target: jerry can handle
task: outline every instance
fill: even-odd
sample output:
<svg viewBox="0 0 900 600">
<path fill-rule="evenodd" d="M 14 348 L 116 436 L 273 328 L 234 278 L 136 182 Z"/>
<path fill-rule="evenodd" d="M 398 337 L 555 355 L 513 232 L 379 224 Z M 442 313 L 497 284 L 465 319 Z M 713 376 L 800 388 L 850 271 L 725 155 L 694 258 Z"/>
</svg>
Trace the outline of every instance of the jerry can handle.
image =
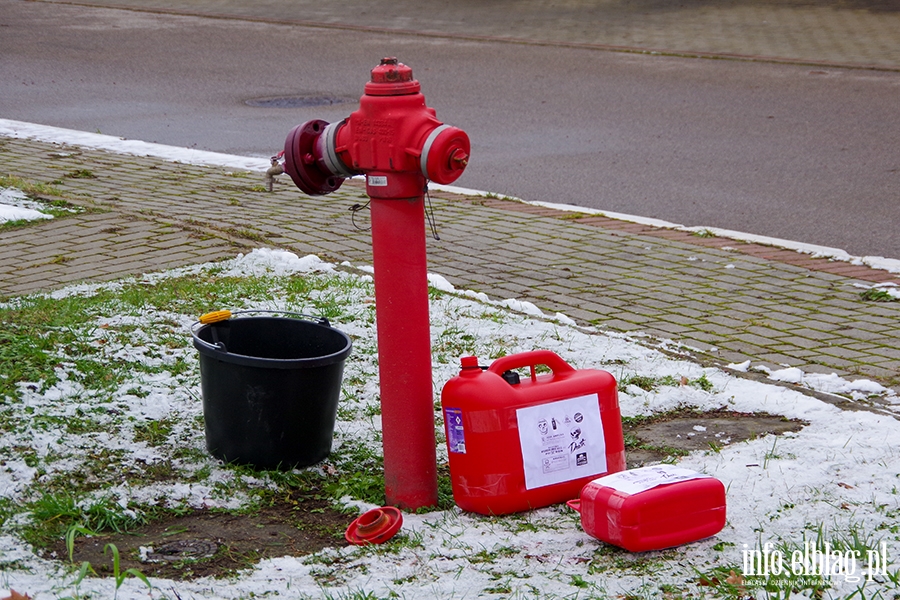
<svg viewBox="0 0 900 600">
<path fill-rule="evenodd" d="M 534 365 L 545 365 L 551 369 L 554 374 L 558 374 L 575 371 L 575 369 L 567 363 L 559 356 L 555 353 L 549 350 L 536 350 L 502 357 L 494 360 L 487 370 L 501 376 L 506 371 L 527 367 L 531 367 L 531 376 L 533 381 L 535 378 Z"/>
</svg>

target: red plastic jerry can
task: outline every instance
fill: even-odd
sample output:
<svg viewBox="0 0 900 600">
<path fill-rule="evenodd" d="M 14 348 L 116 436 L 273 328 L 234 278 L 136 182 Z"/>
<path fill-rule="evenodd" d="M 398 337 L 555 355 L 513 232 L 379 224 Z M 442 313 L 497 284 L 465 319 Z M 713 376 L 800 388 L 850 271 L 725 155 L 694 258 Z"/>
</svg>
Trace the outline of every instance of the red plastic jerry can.
<svg viewBox="0 0 900 600">
<path fill-rule="evenodd" d="M 442 403 L 454 500 L 461 509 L 486 515 L 513 513 L 555 504 L 577 497 L 583 486 L 600 475 L 622 471 L 625 467 L 624 443 L 615 379 L 609 372 L 598 370 L 576 370 L 552 351 L 541 350 L 507 356 L 496 360 L 487 368 L 479 367 L 477 357 L 463 357 L 461 373 L 447 382 L 442 391 Z M 530 367 L 530 377 L 520 379 L 514 369 Z M 547 365 L 552 373 L 536 375 L 536 365 Z"/>
<path fill-rule="evenodd" d="M 579 500 L 570 501 L 568 505 L 579 512 L 583 529 L 590 536 L 633 552 L 640 552 L 667 548 L 699 540 L 716 534 L 724 527 L 726 516 L 725 487 L 718 479 L 687 469 L 670 465 L 656 465 L 629 470 L 599 478 L 586 485 L 581 492 Z"/>
</svg>

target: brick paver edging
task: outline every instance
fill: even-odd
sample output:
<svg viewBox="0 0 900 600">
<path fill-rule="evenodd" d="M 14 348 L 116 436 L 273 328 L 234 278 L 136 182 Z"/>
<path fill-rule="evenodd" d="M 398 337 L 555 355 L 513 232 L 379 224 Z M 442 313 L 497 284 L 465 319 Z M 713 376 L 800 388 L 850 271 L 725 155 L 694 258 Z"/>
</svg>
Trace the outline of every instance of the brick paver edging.
<svg viewBox="0 0 900 600">
<path fill-rule="evenodd" d="M 580 224 L 593 226 L 608 230 L 613 230 L 656 237 L 713 248 L 725 248 L 768 260 L 776 261 L 812 270 L 819 271 L 875 283 L 896 282 L 900 283 L 900 274 L 874 268 L 867 265 L 856 265 L 846 262 L 825 257 L 818 257 L 779 247 L 721 237 L 712 234 L 702 235 L 693 232 L 655 226 L 597 215 L 565 211 L 502 198 L 472 198 L 458 195 L 453 199 L 475 203 L 500 209 L 575 221 Z"/>
</svg>

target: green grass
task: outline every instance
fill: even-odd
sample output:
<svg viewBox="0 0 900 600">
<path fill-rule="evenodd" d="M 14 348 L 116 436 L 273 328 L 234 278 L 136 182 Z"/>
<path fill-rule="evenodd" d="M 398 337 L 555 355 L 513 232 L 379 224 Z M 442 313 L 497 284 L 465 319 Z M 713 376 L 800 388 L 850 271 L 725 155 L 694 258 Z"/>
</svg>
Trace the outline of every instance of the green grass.
<svg viewBox="0 0 900 600">
<path fill-rule="evenodd" d="M 630 374 L 628 375 L 620 375 L 617 383 L 619 392 L 626 392 L 628 387 L 633 385 L 645 391 L 650 392 L 655 391 L 661 387 L 687 385 L 708 392 L 713 391 L 713 385 L 703 373 L 699 378 L 689 379 L 685 377 L 668 376 L 657 377 L 639 374 Z"/>
<path fill-rule="evenodd" d="M 17 188 L 30 197 L 39 196 L 52 196 L 61 197 L 65 195 L 63 191 L 51 184 L 36 183 L 16 176 L 8 175 L 0 175 L 0 188 Z"/>
<path fill-rule="evenodd" d="M 14 514 L 16 509 L 14 501 L 12 499 L 3 497 L 5 498 L 0 498 L 0 529 L 4 526 L 9 518 Z"/>
<path fill-rule="evenodd" d="M 432 352 L 436 360 L 444 362 L 455 362 L 459 357 L 473 355 L 478 351 L 476 342 L 478 341 L 474 335 L 456 326 L 451 326 L 440 331 L 435 341 L 432 345 Z"/>
<path fill-rule="evenodd" d="M 886 290 L 872 287 L 860 293 L 860 298 L 866 301 L 881 302 L 895 302 L 900 301 L 900 297 L 893 296 Z"/>
<path fill-rule="evenodd" d="M 83 169 L 77 169 L 65 174 L 64 173 L 64 177 L 74 179 L 94 179 L 98 176 L 91 171 L 92 170 L 81 168 Z"/>
<path fill-rule="evenodd" d="M 0 318 L 0 363 L 4 364 L 3 371 L 4 377 L 0 378 L 0 403 L 10 401 L 18 395 L 17 384 L 21 382 L 37 382 L 52 372 L 52 367 L 55 362 L 54 358 L 49 353 L 54 347 L 53 340 L 25 332 L 15 323 Z M 52 384 L 53 375 L 49 375 Z"/>
<path fill-rule="evenodd" d="M 329 478 L 322 482 L 325 490 L 332 498 L 338 499 L 344 496 L 349 496 L 360 499 L 373 504 L 381 505 L 385 504 L 385 485 L 383 467 L 383 457 L 377 452 L 362 444 L 345 441 L 340 448 L 329 457 L 329 462 L 334 466 L 337 476 Z"/>
<path fill-rule="evenodd" d="M 91 501 L 88 497 L 71 493 L 67 491 L 52 493 L 44 493 L 26 505 L 26 509 L 31 521 L 22 527 L 20 532 L 24 540 L 36 547 L 41 548 L 55 540 L 62 538 L 67 530 L 77 524 L 98 532 L 107 531 L 125 532 L 148 521 L 148 514 L 139 507 L 129 507 L 138 509 L 128 511 L 120 506 L 110 498 L 105 498 Z"/>
<path fill-rule="evenodd" d="M 172 432 L 176 422 L 171 418 L 165 418 L 157 420 L 150 420 L 134 427 L 134 440 L 137 442 L 144 442 L 151 446 L 159 446 L 165 443 Z"/>
<path fill-rule="evenodd" d="M 17 299 L 0 309 L 0 398 L 9 400 L 17 396 L 17 385 L 22 382 L 34 382 L 38 391 L 42 391 L 57 382 L 54 366 L 60 362 L 59 350 L 80 362 L 87 370 L 87 375 L 99 376 L 101 380 L 107 380 L 107 370 L 96 371 L 90 363 L 92 355 L 96 355 L 96 350 L 90 346 L 83 331 L 86 324 L 96 318 L 103 297 L 54 299 L 40 296 L 31 296 Z"/>
</svg>

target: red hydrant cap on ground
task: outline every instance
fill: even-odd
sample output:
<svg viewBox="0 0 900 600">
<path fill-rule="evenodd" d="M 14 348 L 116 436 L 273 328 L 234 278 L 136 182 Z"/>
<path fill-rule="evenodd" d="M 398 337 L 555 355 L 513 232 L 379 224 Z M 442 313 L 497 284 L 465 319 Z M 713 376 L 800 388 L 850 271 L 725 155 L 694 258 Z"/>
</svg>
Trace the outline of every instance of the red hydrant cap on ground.
<svg viewBox="0 0 900 600">
<path fill-rule="evenodd" d="M 414 79 L 411 67 L 399 62 L 395 57 L 382 58 L 381 64 L 371 70 L 371 81 L 365 85 L 365 94 L 370 95 L 382 96 L 391 95 L 402 95 L 418 93 L 421 89 L 419 82 Z"/>
<path fill-rule="evenodd" d="M 349 525 L 345 533 L 345 539 L 351 544 L 357 545 L 378 544 L 386 542 L 396 534 L 401 527 L 403 519 L 402 514 L 396 507 L 388 506 L 370 510 L 362 514 Z"/>
</svg>

